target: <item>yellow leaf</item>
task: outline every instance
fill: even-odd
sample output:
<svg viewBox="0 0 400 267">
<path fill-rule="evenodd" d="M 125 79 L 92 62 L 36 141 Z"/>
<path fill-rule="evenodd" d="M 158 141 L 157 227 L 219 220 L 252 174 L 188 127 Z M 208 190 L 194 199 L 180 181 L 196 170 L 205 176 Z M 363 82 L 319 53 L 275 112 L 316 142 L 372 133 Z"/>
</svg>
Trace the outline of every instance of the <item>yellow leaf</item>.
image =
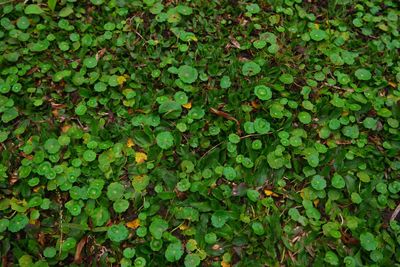
<svg viewBox="0 0 400 267">
<path fill-rule="evenodd" d="M 265 188 L 264 193 L 267 195 L 265 196 L 269 196 L 278 197 L 279 195 L 270 190 L 266 189 Z"/>
<path fill-rule="evenodd" d="M 138 219 L 136 219 L 127 223 L 126 224 L 127 227 L 133 229 L 137 229 L 140 225 L 140 220 Z"/>
<path fill-rule="evenodd" d="M 118 76 L 117 79 L 118 84 L 121 85 L 126 81 L 126 78 L 123 76 Z"/>
<path fill-rule="evenodd" d="M 182 106 L 187 109 L 191 109 L 192 105 L 192 103 L 190 102 L 186 103 L 188 104 L 183 104 Z"/>
<path fill-rule="evenodd" d="M 231 266 L 230 263 L 223 261 L 222 260 L 221 265 L 223 267 L 230 267 Z"/>
<path fill-rule="evenodd" d="M 130 148 L 134 146 L 135 145 L 132 139 L 130 137 L 127 141 L 127 147 Z"/>
<path fill-rule="evenodd" d="M 33 192 L 37 193 L 38 192 L 42 189 L 46 188 L 45 187 L 43 184 L 42 186 L 38 186 L 34 188 L 33 187 Z"/>
<path fill-rule="evenodd" d="M 396 87 L 396 83 L 392 82 L 387 83 L 392 87 L 395 88 Z"/>
<path fill-rule="evenodd" d="M 319 204 L 319 199 L 315 199 L 313 202 L 315 207 L 316 206 Z"/>
<path fill-rule="evenodd" d="M 320 27 L 320 25 L 315 23 L 316 24 L 314 24 L 316 29 L 319 29 Z"/>
<path fill-rule="evenodd" d="M 136 152 L 135 155 L 135 159 L 136 163 L 142 163 L 146 161 L 147 159 L 147 155 L 145 153 L 141 152 Z"/>
<path fill-rule="evenodd" d="M 179 229 L 182 231 L 187 230 L 189 227 L 185 224 L 183 224 L 179 226 Z"/>
</svg>

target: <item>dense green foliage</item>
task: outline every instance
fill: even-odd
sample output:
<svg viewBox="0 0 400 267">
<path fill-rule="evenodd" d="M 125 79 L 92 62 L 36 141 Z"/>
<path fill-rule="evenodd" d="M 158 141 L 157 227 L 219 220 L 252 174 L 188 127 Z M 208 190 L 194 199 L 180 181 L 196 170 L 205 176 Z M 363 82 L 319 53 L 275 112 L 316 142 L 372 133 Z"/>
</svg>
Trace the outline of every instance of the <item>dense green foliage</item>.
<svg viewBox="0 0 400 267">
<path fill-rule="evenodd" d="M 400 224 L 394 212 L 400 201 L 400 71 L 399 2 L 395 0 L 308 0 L 231 1 L 213 0 L 171 1 L 149 0 L 49 0 L 45 1 L 4 1 L 0 5 L 0 257 L 2 266 L 96 266 L 197 266 L 400 266 Z"/>
</svg>

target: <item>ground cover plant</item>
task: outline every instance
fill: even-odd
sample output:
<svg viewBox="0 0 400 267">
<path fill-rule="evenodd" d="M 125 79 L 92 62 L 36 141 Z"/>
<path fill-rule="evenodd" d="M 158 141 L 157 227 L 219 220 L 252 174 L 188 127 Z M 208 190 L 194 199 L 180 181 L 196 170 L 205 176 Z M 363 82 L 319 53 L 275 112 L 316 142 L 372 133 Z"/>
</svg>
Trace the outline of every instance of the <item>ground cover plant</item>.
<svg viewBox="0 0 400 267">
<path fill-rule="evenodd" d="M 395 0 L 307 0 L 229 1 L 89 0 L 3 1 L 0 5 L 0 266 L 223 266 L 400 266 L 400 156 L 400 117 L 399 2 Z"/>
</svg>

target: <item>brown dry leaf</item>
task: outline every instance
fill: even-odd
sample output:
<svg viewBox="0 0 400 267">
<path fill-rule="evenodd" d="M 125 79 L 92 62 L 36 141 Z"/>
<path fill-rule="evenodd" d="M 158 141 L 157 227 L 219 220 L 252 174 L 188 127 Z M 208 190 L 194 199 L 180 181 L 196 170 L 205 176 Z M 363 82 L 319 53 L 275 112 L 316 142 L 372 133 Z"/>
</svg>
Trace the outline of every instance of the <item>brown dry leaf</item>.
<svg viewBox="0 0 400 267">
<path fill-rule="evenodd" d="M 87 241 L 87 236 L 86 236 L 82 238 L 77 245 L 75 254 L 74 258 L 74 262 L 79 264 L 80 263 L 82 262 L 82 256 L 81 254 L 84 247 Z"/>
<path fill-rule="evenodd" d="M 59 115 L 58 110 L 57 109 L 53 109 L 52 112 L 53 116 L 57 118 Z"/>
<path fill-rule="evenodd" d="M 96 53 L 96 59 L 97 61 L 104 56 L 105 52 L 106 52 L 106 48 L 104 48 L 100 50 Z"/>
<path fill-rule="evenodd" d="M 62 125 L 61 131 L 64 133 L 68 132 L 68 130 L 73 126 L 69 125 L 64 125 L 63 127 Z"/>
<path fill-rule="evenodd" d="M 43 246 L 46 244 L 45 235 L 44 233 L 40 232 L 39 231 L 37 239 L 40 245 Z"/>
<path fill-rule="evenodd" d="M 260 104 L 258 102 L 253 100 L 252 102 L 251 100 L 251 105 L 254 109 L 258 109 L 260 106 Z"/>
<path fill-rule="evenodd" d="M 234 37 L 230 37 L 230 41 L 232 45 L 236 48 L 240 49 L 241 48 L 240 44 Z"/>
</svg>

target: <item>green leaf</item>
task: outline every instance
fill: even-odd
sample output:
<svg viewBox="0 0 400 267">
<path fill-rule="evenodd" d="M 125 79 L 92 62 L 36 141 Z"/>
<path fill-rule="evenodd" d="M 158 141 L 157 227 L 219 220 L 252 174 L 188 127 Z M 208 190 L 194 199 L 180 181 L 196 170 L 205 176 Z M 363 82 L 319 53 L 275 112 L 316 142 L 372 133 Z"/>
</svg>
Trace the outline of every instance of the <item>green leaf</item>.
<svg viewBox="0 0 400 267">
<path fill-rule="evenodd" d="M 201 261 L 200 257 L 196 254 L 189 254 L 185 256 L 184 263 L 185 267 L 194 267 L 199 266 Z"/>
<path fill-rule="evenodd" d="M 135 175 L 132 181 L 132 185 L 137 192 L 140 192 L 144 190 L 148 186 L 150 179 L 151 178 L 147 175 Z"/>
<path fill-rule="evenodd" d="M 53 11 L 54 11 L 57 3 L 57 0 L 48 0 L 48 7 Z"/>
<path fill-rule="evenodd" d="M 93 68 L 97 66 L 97 61 L 95 57 L 87 57 L 89 58 L 85 58 L 83 61 L 84 66 L 86 66 L 88 68 Z"/>
<path fill-rule="evenodd" d="M 91 162 L 95 160 L 97 156 L 97 154 L 92 150 L 86 150 L 83 154 L 83 159 L 88 162 Z"/>
<path fill-rule="evenodd" d="M 257 133 L 262 134 L 267 134 L 270 130 L 270 123 L 266 120 L 262 118 L 256 118 L 254 122 L 254 129 Z"/>
<path fill-rule="evenodd" d="M 121 183 L 117 182 L 112 182 L 114 183 L 110 183 L 107 188 L 107 196 L 109 200 L 115 201 L 121 198 L 122 198 L 123 194 L 125 190 L 124 186 Z"/>
<path fill-rule="evenodd" d="M 127 239 L 129 232 L 127 228 L 122 224 L 113 224 L 107 231 L 107 236 L 111 241 L 119 243 L 126 239 Z"/>
<path fill-rule="evenodd" d="M 53 138 L 51 138 L 45 141 L 44 147 L 48 153 L 53 154 L 57 153 L 60 149 L 61 147 L 57 139 Z"/>
<path fill-rule="evenodd" d="M 270 167 L 274 169 L 278 169 L 282 168 L 285 164 L 285 159 L 282 157 L 276 156 L 274 152 L 269 152 L 267 156 L 267 161 Z"/>
<path fill-rule="evenodd" d="M 54 247 L 47 247 L 45 248 L 43 253 L 46 258 L 52 258 L 56 255 L 57 251 Z"/>
<path fill-rule="evenodd" d="M 226 212 L 224 211 L 216 211 L 211 217 L 211 222 L 214 227 L 219 228 L 223 227 L 227 221 L 228 220 L 228 216 Z"/>
<path fill-rule="evenodd" d="M 174 145 L 174 140 L 172 134 L 169 132 L 164 131 L 164 132 L 159 133 L 156 137 L 157 145 L 161 148 L 165 150 L 169 149 L 170 148 Z"/>
<path fill-rule="evenodd" d="M 5 218 L 1 218 L 3 219 L 0 219 L 0 233 L 4 232 L 8 227 L 9 225 L 9 220 Z"/>
<path fill-rule="evenodd" d="M 116 200 L 113 204 L 113 209 L 118 213 L 122 213 L 126 211 L 129 207 L 129 202 L 127 200 L 123 199 L 120 199 Z"/>
<path fill-rule="evenodd" d="M 191 83 L 195 82 L 198 76 L 198 73 L 196 69 L 188 65 L 183 65 L 178 68 L 178 75 L 181 80 L 185 83 L 191 84 Z"/>
<path fill-rule="evenodd" d="M 252 61 L 251 61 L 244 63 L 244 64 L 242 68 L 242 74 L 245 76 L 252 76 L 256 75 L 261 72 L 261 67 L 256 63 Z"/>
<path fill-rule="evenodd" d="M 29 20 L 26 16 L 24 16 L 20 17 L 17 21 L 17 25 L 19 29 L 24 30 L 28 29 L 30 25 L 30 21 Z"/>
<path fill-rule="evenodd" d="M 106 224 L 106 223 L 110 218 L 110 214 L 107 208 L 102 206 L 99 207 L 93 210 L 93 212 L 91 216 L 93 223 L 96 226 L 102 226 Z"/>
<path fill-rule="evenodd" d="M 255 87 L 254 90 L 255 95 L 261 100 L 265 100 L 264 101 L 268 100 L 272 98 L 272 92 L 270 88 L 266 86 L 262 85 L 259 85 Z"/>
<path fill-rule="evenodd" d="M 10 108 L 9 108 L 4 111 L 1 118 L 4 123 L 7 123 L 13 120 L 18 117 L 18 112 L 16 108 L 14 107 Z"/>
<path fill-rule="evenodd" d="M 358 138 L 359 134 L 359 129 L 357 125 L 352 125 L 354 126 L 347 126 L 343 127 L 342 132 L 345 136 L 350 138 L 354 139 Z"/>
<path fill-rule="evenodd" d="M 256 201 L 258 200 L 260 195 L 258 191 L 253 189 L 248 189 L 246 193 L 248 198 L 252 201 L 254 202 L 258 202 Z"/>
<path fill-rule="evenodd" d="M 370 117 L 368 117 L 364 119 L 363 124 L 365 128 L 370 129 L 375 129 L 378 121 L 377 119 L 374 119 Z"/>
<path fill-rule="evenodd" d="M 232 84 L 229 76 L 224 76 L 221 78 L 220 85 L 222 89 L 226 89 L 232 86 L 230 85 Z"/>
<path fill-rule="evenodd" d="M 237 176 L 236 170 L 233 167 L 227 166 L 223 168 L 223 174 L 226 178 L 226 179 L 230 180 L 234 180 Z"/>
<path fill-rule="evenodd" d="M 62 8 L 59 13 L 59 16 L 62 17 L 68 17 L 70 15 L 74 12 L 72 8 L 69 6 L 65 6 L 67 7 Z"/>
<path fill-rule="evenodd" d="M 260 236 L 265 234 L 265 231 L 263 225 L 259 222 L 257 221 L 252 223 L 252 228 L 255 234 Z"/>
<path fill-rule="evenodd" d="M 364 249 L 368 251 L 372 251 L 376 249 L 378 245 L 378 243 L 373 234 L 369 232 L 365 232 L 360 235 L 360 241 L 361 245 Z"/>
<path fill-rule="evenodd" d="M 286 74 L 282 74 L 279 78 L 279 80 L 283 83 L 288 85 L 293 83 L 294 81 L 294 79 L 292 75 L 288 73 L 284 73 Z"/>
<path fill-rule="evenodd" d="M 182 256 L 183 254 L 183 250 L 181 242 L 179 240 L 174 242 L 173 242 L 168 245 L 166 250 L 165 253 L 165 258 L 170 262 L 175 262 L 179 260 Z"/>
<path fill-rule="evenodd" d="M 253 42 L 253 46 L 258 49 L 260 49 L 264 48 L 267 44 L 268 43 L 264 40 L 257 40 Z"/>
<path fill-rule="evenodd" d="M 24 214 L 17 214 L 9 221 L 8 230 L 13 233 L 19 232 L 20 231 L 26 227 L 28 225 L 29 221 L 28 217 Z"/>
<path fill-rule="evenodd" d="M 370 177 L 368 173 L 364 171 L 359 171 L 358 173 L 357 171 L 357 176 L 361 181 L 366 183 L 370 182 Z"/>
<path fill-rule="evenodd" d="M 311 123 L 312 119 L 310 114 L 307 112 L 301 111 L 303 112 L 299 112 L 298 117 L 300 122 L 304 124 L 308 124 Z"/>
<path fill-rule="evenodd" d="M 215 244 L 217 240 L 217 237 L 215 233 L 207 233 L 204 237 L 207 244 Z"/>
<path fill-rule="evenodd" d="M 322 190 L 326 188 L 327 184 L 326 185 L 326 180 L 324 179 L 325 178 L 319 175 L 315 175 L 312 179 L 311 184 L 314 189 L 318 190 Z"/>
<path fill-rule="evenodd" d="M 181 14 L 187 16 L 191 15 L 193 11 L 191 7 L 184 5 L 178 5 L 177 7 L 176 5 L 176 10 Z"/>
<path fill-rule="evenodd" d="M 357 79 L 365 81 L 368 80 L 370 80 L 372 76 L 370 71 L 366 69 L 362 68 L 356 70 L 355 75 L 357 78 Z"/>
<path fill-rule="evenodd" d="M 317 41 L 321 41 L 327 38 L 328 37 L 327 33 L 323 30 L 319 29 L 314 29 L 310 32 L 310 36 L 312 40 Z"/>
<path fill-rule="evenodd" d="M 44 12 L 38 5 L 34 4 L 29 4 L 31 5 L 26 6 L 24 11 L 26 15 L 27 14 L 34 14 L 38 15 L 43 13 Z"/>
<path fill-rule="evenodd" d="M 134 262 L 134 267 L 144 267 L 146 266 L 146 262 L 147 262 L 145 258 L 143 257 L 137 257 Z"/>
<path fill-rule="evenodd" d="M 332 176 L 332 180 L 331 182 L 333 187 L 338 188 L 336 189 L 341 189 L 345 187 L 345 181 L 342 176 L 336 173 L 335 173 L 333 177 Z"/>
<path fill-rule="evenodd" d="M 179 117 L 182 111 L 182 108 L 180 103 L 173 101 L 164 101 L 159 107 L 158 112 L 162 114 L 166 114 L 164 116 L 164 118 L 169 119 L 175 119 Z"/>
<path fill-rule="evenodd" d="M 149 230 L 152 236 L 156 239 L 161 239 L 161 238 L 163 234 L 168 228 L 168 224 L 165 220 L 158 218 L 157 218 L 153 220 L 149 227 Z"/>
<path fill-rule="evenodd" d="M 324 261 L 334 266 L 338 266 L 339 264 L 339 259 L 337 255 L 332 251 L 327 251 L 329 252 L 326 252 L 324 259 Z"/>
<path fill-rule="evenodd" d="M 79 103 L 75 109 L 75 114 L 81 116 L 85 115 L 87 111 L 87 105 L 86 107 L 85 103 L 80 103 L 80 105 Z"/>
</svg>

